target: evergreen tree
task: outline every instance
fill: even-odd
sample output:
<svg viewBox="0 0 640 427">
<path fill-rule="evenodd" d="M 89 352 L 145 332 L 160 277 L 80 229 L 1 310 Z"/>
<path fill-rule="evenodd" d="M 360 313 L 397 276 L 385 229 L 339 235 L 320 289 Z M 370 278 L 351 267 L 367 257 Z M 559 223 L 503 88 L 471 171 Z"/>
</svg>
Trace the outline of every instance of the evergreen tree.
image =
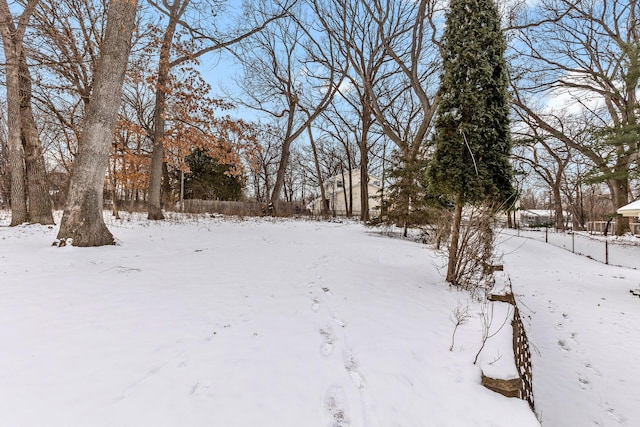
<svg viewBox="0 0 640 427">
<path fill-rule="evenodd" d="M 456 205 L 452 229 L 447 281 L 455 282 L 454 272 L 459 253 L 458 242 L 462 210 L 465 204 L 479 204 L 489 201 L 499 203 L 508 200 L 513 193 L 509 160 L 511 145 L 509 131 L 508 75 L 505 59 L 506 41 L 501 30 L 498 10 L 494 0 L 451 0 L 443 40 L 443 72 L 439 89 L 440 101 L 436 120 L 434 137 L 435 151 L 427 172 L 433 189 L 436 193 L 449 196 Z"/>
<path fill-rule="evenodd" d="M 215 200 L 231 200 L 236 201 L 241 199 L 243 195 L 243 177 L 228 174 L 231 166 L 219 163 L 213 158 L 207 155 L 205 151 L 197 149 L 185 158 L 185 162 L 190 169 L 190 173 L 186 174 L 184 182 L 185 198 L 190 199 Z"/>
<path fill-rule="evenodd" d="M 404 228 L 404 236 L 406 237 L 408 227 L 417 226 L 431 223 L 433 219 L 427 201 L 427 181 L 425 172 L 426 161 L 422 159 L 418 160 L 406 159 L 399 150 L 392 154 L 392 167 L 388 170 L 388 175 L 392 182 L 389 186 L 385 198 L 382 202 L 382 210 L 381 221 Z"/>
</svg>

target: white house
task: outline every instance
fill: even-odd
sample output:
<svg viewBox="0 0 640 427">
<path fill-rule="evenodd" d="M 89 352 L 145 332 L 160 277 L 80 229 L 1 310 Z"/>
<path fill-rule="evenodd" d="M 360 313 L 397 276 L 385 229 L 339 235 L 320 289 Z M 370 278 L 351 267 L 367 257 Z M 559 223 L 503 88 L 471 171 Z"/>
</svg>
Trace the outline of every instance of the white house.
<svg viewBox="0 0 640 427">
<path fill-rule="evenodd" d="M 519 211 L 519 215 L 520 225 L 524 227 L 537 227 L 555 224 L 555 210 L 548 210 L 530 209 L 528 210 L 523 210 Z M 571 222 L 571 215 L 568 211 L 563 211 L 563 218 L 565 223 L 570 224 Z"/>
<path fill-rule="evenodd" d="M 325 203 L 331 214 L 340 215 L 346 215 L 348 205 L 352 199 L 352 215 L 359 216 L 361 212 L 361 203 L 360 174 L 360 170 L 351 170 L 351 186 L 348 174 L 334 176 L 324 181 L 325 197 Z M 375 216 L 379 214 L 381 202 L 380 198 L 382 187 L 382 182 L 380 178 L 372 175 L 368 175 L 368 183 L 369 211 L 371 216 Z M 315 214 L 320 214 L 322 211 L 322 203 L 321 198 L 316 198 L 306 207 Z"/>
<path fill-rule="evenodd" d="M 632 217 L 639 218 L 640 216 L 640 200 L 637 200 L 624 206 L 618 209 L 617 208 L 617 213 L 620 214 L 625 217 Z"/>
<path fill-rule="evenodd" d="M 637 221 L 640 217 L 640 200 L 637 200 L 617 209 L 617 213 L 624 217 L 628 217 L 632 218 L 630 221 L 630 226 L 631 232 L 635 235 L 640 235 L 640 223 Z"/>
</svg>

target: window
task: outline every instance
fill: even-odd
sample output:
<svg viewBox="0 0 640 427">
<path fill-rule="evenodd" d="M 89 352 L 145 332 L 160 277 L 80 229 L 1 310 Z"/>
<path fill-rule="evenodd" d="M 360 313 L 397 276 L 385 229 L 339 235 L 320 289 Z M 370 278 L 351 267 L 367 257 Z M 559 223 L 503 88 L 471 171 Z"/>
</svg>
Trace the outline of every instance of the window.
<svg viewBox="0 0 640 427">
<path fill-rule="evenodd" d="M 342 180 L 338 180 L 337 183 L 337 187 L 339 188 L 343 188 L 344 184 L 343 186 L 343 182 Z"/>
</svg>

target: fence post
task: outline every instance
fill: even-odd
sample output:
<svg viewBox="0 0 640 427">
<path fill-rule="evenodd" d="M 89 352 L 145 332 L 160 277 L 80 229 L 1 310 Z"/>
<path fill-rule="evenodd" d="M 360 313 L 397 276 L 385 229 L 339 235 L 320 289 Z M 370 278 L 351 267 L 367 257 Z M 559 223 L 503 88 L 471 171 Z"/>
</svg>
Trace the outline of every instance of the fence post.
<svg viewBox="0 0 640 427">
<path fill-rule="evenodd" d="M 549 227 L 547 227 L 549 226 L 545 227 L 545 243 L 548 243 L 548 231 Z"/>
<path fill-rule="evenodd" d="M 605 238 L 605 264 L 609 265 L 609 250 L 608 239 Z"/>
<path fill-rule="evenodd" d="M 572 253 L 575 253 L 575 232 L 572 231 L 571 235 L 572 237 Z"/>
</svg>

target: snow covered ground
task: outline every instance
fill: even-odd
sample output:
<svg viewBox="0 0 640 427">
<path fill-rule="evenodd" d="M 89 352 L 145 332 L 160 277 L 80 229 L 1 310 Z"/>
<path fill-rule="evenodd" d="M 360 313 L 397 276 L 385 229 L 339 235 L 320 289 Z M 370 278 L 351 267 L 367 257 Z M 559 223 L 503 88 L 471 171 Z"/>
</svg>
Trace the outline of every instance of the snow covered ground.
<svg viewBox="0 0 640 427">
<path fill-rule="evenodd" d="M 640 298 L 631 294 L 628 290 L 640 288 L 640 270 L 609 266 L 543 242 L 505 235 L 499 249 L 504 252 L 505 267 L 511 278 L 514 292 L 528 328 L 528 336 L 531 344 L 536 408 L 544 427 L 591 426 L 640 426 Z M 640 248 L 635 246 L 635 257 L 640 260 Z"/>
<path fill-rule="evenodd" d="M 617 236 L 604 236 L 600 234 L 591 235 L 587 232 L 577 232 L 573 233 L 557 232 L 553 230 L 536 229 L 522 229 L 518 230 L 504 229 L 503 233 L 547 242 L 552 245 L 563 248 L 574 253 L 590 257 L 598 261 L 612 265 L 640 269 L 640 238 L 631 235 Z"/>
<path fill-rule="evenodd" d="M 436 267 L 441 261 L 424 245 L 381 236 L 357 224 L 262 220 L 236 220 L 197 217 L 153 223 L 133 218 L 109 223 L 121 245 L 97 248 L 51 247 L 58 227 L 26 226 L 0 228 L 0 426 L 215 426 L 226 427 L 493 426 L 524 427 L 540 425 L 524 401 L 503 397 L 480 386 L 480 368 L 472 363 L 480 344 L 481 326 L 477 305 L 463 293 L 448 289 Z M 571 377 L 572 383 L 558 388 L 590 396 L 619 381 L 616 369 L 627 371 L 627 388 L 638 378 L 637 366 L 619 366 L 618 352 L 630 343 L 616 341 L 636 334 L 638 323 L 630 305 L 621 305 L 623 291 L 636 276 L 616 280 L 620 270 L 597 265 L 603 281 L 618 282 L 618 299 L 593 284 L 584 289 L 591 294 L 591 314 L 581 313 L 575 305 L 564 306 L 568 291 L 558 292 L 560 298 L 552 304 L 566 331 L 565 350 L 555 341 L 562 331 L 557 324 L 534 326 L 537 346 L 546 358 L 546 342 L 559 355 L 581 354 L 579 364 L 569 364 L 561 378 Z M 622 416 L 630 426 L 638 419 L 630 395 L 625 403 L 614 393 L 601 398 L 603 421 Z M 469 307 L 472 317 L 458 329 L 453 351 L 449 352 L 453 332 L 452 313 L 458 307 Z M 574 274 L 557 273 L 554 266 L 549 275 L 589 282 L 592 277 L 585 268 Z M 607 330 L 575 329 L 588 317 L 605 322 Z M 529 275 L 526 265 L 511 270 L 517 284 Z M 555 415 L 547 400 L 540 397 L 545 420 Z M 538 392 L 559 395 L 538 382 Z M 587 403 L 579 402 L 567 409 L 584 411 Z M 0 225 L 8 224 L 8 213 L 0 213 Z M 605 346 L 611 345 L 611 359 L 606 359 Z M 558 372 L 558 365 L 539 367 Z M 637 338 L 629 350 L 638 351 Z M 556 259 L 572 256 L 564 251 Z M 614 321 L 617 333 L 609 333 Z"/>
</svg>

